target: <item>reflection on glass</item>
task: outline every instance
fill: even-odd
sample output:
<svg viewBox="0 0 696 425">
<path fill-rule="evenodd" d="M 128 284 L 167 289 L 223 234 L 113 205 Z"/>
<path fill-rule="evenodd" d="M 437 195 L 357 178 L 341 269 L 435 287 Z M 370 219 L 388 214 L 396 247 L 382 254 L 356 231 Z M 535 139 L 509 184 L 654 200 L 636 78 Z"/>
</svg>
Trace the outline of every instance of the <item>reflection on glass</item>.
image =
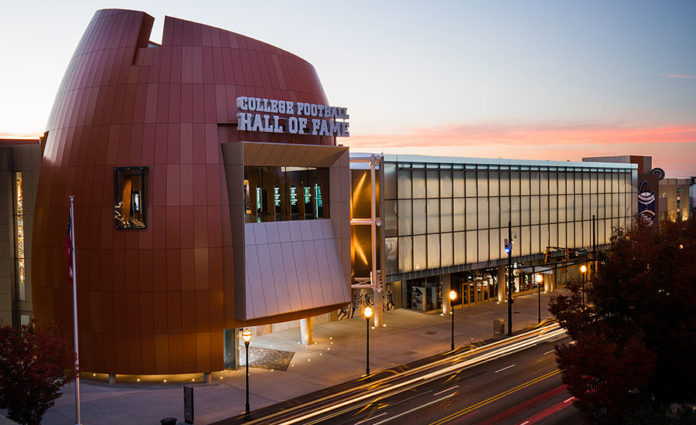
<svg viewBox="0 0 696 425">
<path fill-rule="evenodd" d="M 146 228 L 146 192 L 148 167 L 116 167 L 114 170 L 114 184 L 115 194 L 114 205 L 114 221 L 116 229 L 133 229 Z"/>
</svg>

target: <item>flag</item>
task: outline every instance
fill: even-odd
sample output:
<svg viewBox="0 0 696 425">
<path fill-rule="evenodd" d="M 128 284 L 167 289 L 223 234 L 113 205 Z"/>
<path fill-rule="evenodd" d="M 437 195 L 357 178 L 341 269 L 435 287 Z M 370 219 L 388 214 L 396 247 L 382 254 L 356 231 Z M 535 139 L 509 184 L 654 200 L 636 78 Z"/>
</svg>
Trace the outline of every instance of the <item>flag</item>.
<svg viewBox="0 0 696 425">
<path fill-rule="evenodd" d="M 68 266 L 69 276 L 72 280 L 73 276 L 73 272 L 72 251 L 72 218 L 69 214 L 67 227 L 65 245 L 65 254 L 68 261 Z"/>
</svg>

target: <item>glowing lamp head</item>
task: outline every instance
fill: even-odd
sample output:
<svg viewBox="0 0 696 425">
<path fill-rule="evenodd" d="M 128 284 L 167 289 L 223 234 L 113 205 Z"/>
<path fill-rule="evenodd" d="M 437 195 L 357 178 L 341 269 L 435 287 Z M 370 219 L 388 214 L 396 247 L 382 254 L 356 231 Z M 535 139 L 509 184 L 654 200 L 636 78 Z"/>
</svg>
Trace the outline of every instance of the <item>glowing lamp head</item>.
<svg viewBox="0 0 696 425">
<path fill-rule="evenodd" d="M 457 296 L 457 293 L 453 290 L 452 289 L 449 293 L 449 299 L 452 301 L 456 300 Z"/>
<path fill-rule="evenodd" d="M 580 272 L 582 273 L 586 273 L 587 269 L 588 268 L 584 265 L 583 264 L 580 268 Z"/>
<path fill-rule="evenodd" d="M 373 314 L 373 310 L 371 307 L 367 306 L 364 310 L 364 313 L 363 313 L 366 319 L 370 319 L 371 318 Z"/>
<path fill-rule="evenodd" d="M 242 333 L 242 338 L 245 344 L 249 344 L 252 339 L 252 333 L 249 329 L 245 329 Z"/>
<path fill-rule="evenodd" d="M 543 276 L 541 274 L 537 273 L 535 276 L 535 280 L 537 283 L 541 283 L 543 280 Z"/>
</svg>

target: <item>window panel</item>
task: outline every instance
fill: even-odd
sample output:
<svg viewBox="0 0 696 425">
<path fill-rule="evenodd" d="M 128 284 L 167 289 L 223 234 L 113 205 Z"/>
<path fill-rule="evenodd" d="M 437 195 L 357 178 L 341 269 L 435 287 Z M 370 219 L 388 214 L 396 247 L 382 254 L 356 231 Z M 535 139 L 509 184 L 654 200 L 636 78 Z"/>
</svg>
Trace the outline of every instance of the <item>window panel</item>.
<svg viewBox="0 0 696 425">
<path fill-rule="evenodd" d="M 559 244 L 558 235 L 558 225 L 557 223 L 553 223 L 549 225 L 549 241 L 548 246 L 562 246 Z"/>
<path fill-rule="evenodd" d="M 411 170 L 407 169 L 399 169 L 397 173 L 398 177 L 397 185 L 399 199 L 404 199 L 411 198 L 412 191 L 411 190 Z"/>
<path fill-rule="evenodd" d="M 461 265 L 466 263 L 466 243 L 465 232 L 455 232 L 454 235 L 454 261 L 455 265 Z"/>
<path fill-rule="evenodd" d="M 523 195 L 530 195 L 530 172 L 520 172 L 520 194 Z"/>
<path fill-rule="evenodd" d="M 398 238 L 394 237 L 395 238 L 385 238 L 385 259 L 386 271 L 387 275 L 398 273 Z"/>
<path fill-rule="evenodd" d="M 427 170 L 427 198 L 437 198 L 440 196 L 439 181 L 440 180 L 439 175 L 439 170 Z"/>
<path fill-rule="evenodd" d="M 477 198 L 466 198 L 466 230 L 472 230 L 477 228 Z"/>
<path fill-rule="evenodd" d="M 451 232 L 453 229 L 452 201 L 453 199 L 440 199 L 440 214 L 441 220 L 440 224 L 441 228 L 440 232 Z"/>
<path fill-rule="evenodd" d="M 441 247 L 440 251 L 441 257 L 441 267 L 448 267 L 453 265 L 453 233 L 441 233 Z"/>
<path fill-rule="evenodd" d="M 510 172 L 508 171 L 501 171 L 499 175 L 500 185 L 500 195 L 502 196 L 506 196 L 510 195 Z"/>
<path fill-rule="evenodd" d="M 456 197 L 465 197 L 465 175 L 463 170 L 453 170 L 453 195 Z"/>
<path fill-rule="evenodd" d="M 554 172 L 550 173 L 549 174 L 549 194 L 558 194 L 558 182 L 559 176 L 558 178 L 558 173 Z"/>
<path fill-rule="evenodd" d="M 478 262 L 488 261 L 489 257 L 488 230 L 478 230 Z"/>
<path fill-rule="evenodd" d="M 489 231 L 489 260 L 494 260 L 498 259 L 503 258 L 503 252 L 502 252 L 500 230 L 496 228 Z"/>
<path fill-rule="evenodd" d="M 412 170 L 413 190 L 413 198 L 426 198 L 425 170 Z"/>
<path fill-rule="evenodd" d="M 408 199 L 409 200 L 398 200 L 398 228 L 399 236 L 404 236 L 412 234 L 412 227 L 413 217 L 411 205 L 412 200 Z"/>
<path fill-rule="evenodd" d="M 478 175 L 477 186 L 478 189 L 477 196 L 480 197 L 488 196 L 488 171 L 478 171 Z"/>
<path fill-rule="evenodd" d="M 477 250 L 477 231 L 466 231 L 466 263 L 475 263 L 478 261 Z"/>
<path fill-rule="evenodd" d="M 440 267 L 440 234 L 431 234 L 427 236 L 427 245 L 428 251 L 427 260 L 429 269 L 434 269 Z"/>
<path fill-rule="evenodd" d="M 583 194 L 582 197 L 581 215 L 583 220 L 587 220 L 590 219 L 591 215 L 590 195 L 588 194 Z"/>
<path fill-rule="evenodd" d="M 448 198 L 453 196 L 452 180 L 452 170 L 440 170 L 440 197 L 444 198 Z"/>
<path fill-rule="evenodd" d="M 531 220 L 530 207 L 530 196 L 520 196 L 521 204 L 520 209 L 521 213 L 520 222 L 521 225 L 529 225 Z"/>
<path fill-rule="evenodd" d="M 583 190 L 583 180 L 582 173 L 578 172 L 577 172 L 575 173 L 574 174 L 574 193 L 577 194 L 582 194 Z"/>
<path fill-rule="evenodd" d="M 547 246 L 551 246 L 550 242 L 549 237 L 550 226 L 546 224 L 542 224 L 540 227 L 540 236 L 539 234 L 540 240 L 540 251 L 544 252 Z"/>
<path fill-rule="evenodd" d="M 558 175 L 558 194 L 566 194 L 566 180 L 567 176 L 565 172 L 559 172 Z"/>
<path fill-rule="evenodd" d="M 489 227 L 494 228 L 500 227 L 501 223 L 500 222 L 500 215 L 499 198 L 495 197 L 491 197 L 489 200 Z"/>
<path fill-rule="evenodd" d="M 440 218 L 439 207 L 440 201 L 437 199 L 427 199 L 427 233 L 440 233 Z"/>
<path fill-rule="evenodd" d="M 518 171 L 513 171 L 511 172 L 510 185 L 510 194 L 514 196 L 516 196 L 520 194 L 520 175 Z"/>
<path fill-rule="evenodd" d="M 426 260 L 427 254 L 426 237 L 424 234 L 419 236 L 413 236 L 413 271 L 421 270 L 425 269 L 427 265 Z"/>
<path fill-rule="evenodd" d="M 512 226 L 520 226 L 520 196 L 514 196 L 510 198 L 511 205 L 510 206 Z"/>
<path fill-rule="evenodd" d="M 148 180 L 149 167 L 116 167 L 114 170 L 114 223 L 116 229 L 142 229 L 147 228 L 147 196 Z"/>
<path fill-rule="evenodd" d="M 557 244 L 554 246 L 564 247 L 568 247 L 567 243 L 566 230 L 566 223 L 564 222 L 559 222 L 558 225 L 558 233 Z"/>
<path fill-rule="evenodd" d="M 398 237 L 398 257 L 399 271 L 403 273 L 412 271 L 412 256 L 413 252 L 412 245 L 412 239 L 409 235 L 408 237 Z"/>
<path fill-rule="evenodd" d="M 531 196 L 530 199 L 531 203 L 530 206 L 531 220 L 531 224 L 539 224 L 540 218 L 540 197 L 538 196 Z"/>
<path fill-rule="evenodd" d="M 422 199 L 414 199 L 413 202 L 413 233 L 414 235 L 426 233 L 426 225 L 427 221 L 426 208 L 426 200 Z"/>
<path fill-rule="evenodd" d="M 541 196 L 540 199 L 540 221 L 542 224 L 545 223 L 549 223 L 549 196 Z"/>
<path fill-rule="evenodd" d="M 397 206 L 397 201 L 391 200 L 385 200 L 385 226 L 384 224 L 385 237 L 393 237 L 398 235 Z"/>
<path fill-rule="evenodd" d="M 583 222 L 581 221 L 576 221 L 575 224 L 575 247 L 577 248 L 581 248 L 585 246 L 583 242 Z"/>
<path fill-rule="evenodd" d="M 511 218 L 510 214 L 511 210 L 510 203 L 510 197 L 500 197 L 500 227 L 507 227 L 509 222 Z"/>
<path fill-rule="evenodd" d="M 460 198 L 456 198 L 453 200 L 454 216 L 454 230 L 457 231 L 465 230 L 465 199 Z"/>
<path fill-rule="evenodd" d="M 489 196 L 498 196 L 499 194 L 499 172 L 497 171 L 489 171 Z"/>
<path fill-rule="evenodd" d="M 566 203 L 567 199 L 565 195 L 559 195 L 558 198 L 558 222 L 565 222 L 567 219 L 567 207 Z"/>
<path fill-rule="evenodd" d="M 549 198 L 549 223 L 557 223 L 558 221 L 558 196 L 556 195 L 550 195 Z"/>
<path fill-rule="evenodd" d="M 476 182 L 476 172 L 474 171 L 466 171 L 466 196 L 469 197 L 475 197 L 477 196 L 476 187 L 477 183 Z"/>
<path fill-rule="evenodd" d="M 481 229 L 488 228 L 488 198 L 478 198 L 478 228 Z"/>
<path fill-rule="evenodd" d="M 591 183 L 590 184 L 590 189 L 591 193 L 597 193 L 598 191 L 598 177 L 599 179 L 598 173 L 594 172 L 590 174 Z"/>
<path fill-rule="evenodd" d="M 384 188 L 385 199 L 395 199 L 397 194 L 397 179 L 396 175 L 397 171 L 396 168 L 396 164 L 392 163 L 384 163 L 384 178 L 385 190 Z"/>
<path fill-rule="evenodd" d="M 549 194 L 549 173 L 543 170 L 540 174 L 540 194 L 545 195 Z"/>
<path fill-rule="evenodd" d="M 531 230 L 530 226 L 522 226 L 521 229 L 520 241 L 520 245 L 521 249 L 520 248 L 521 255 L 530 255 Z"/>
</svg>

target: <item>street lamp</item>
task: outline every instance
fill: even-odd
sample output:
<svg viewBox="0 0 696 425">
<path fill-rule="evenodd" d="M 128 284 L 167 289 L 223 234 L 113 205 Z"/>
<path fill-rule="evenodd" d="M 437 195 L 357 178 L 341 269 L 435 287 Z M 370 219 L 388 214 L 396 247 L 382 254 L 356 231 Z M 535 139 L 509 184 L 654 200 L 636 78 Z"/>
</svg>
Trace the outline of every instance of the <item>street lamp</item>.
<svg viewBox="0 0 696 425">
<path fill-rule="evenodd" d="M 242 338 L 244 342 L 246 350 L 246 395 L 245 414 L 245 418 L 248 418 L 250 414 L 249 393 L 249 344 L 253 337 L 252 333 L 249 329 L 245 329 L 242 333 Z"/>
<path fill-rule="evenodd" d="M 454 318 L 453 303 L 456 299 L 457 297 L 457 293 L 453 290 L 452 289 L 449 293 L 450 304 L 451 324 L 451 349 L 453 352 L 454 348 Z"/>
<path fill-rule="evenodd" d="M 540 300 L 541 292 L 541 285 L 543 281 L 543 277 L 542 274 L 538 273 L 535 276 L 535 280 L 537 284 L 538 288 L 538 323 L 542 322 L 541 321 L 541 298 Z"/>
<path fill-rule="evenodd" d="M 583 264 L 580 268 L 580 272 L 582 273 L 582 306 L 584 309 L 585 305 L 585 297 L 584 293 L 585 289 L 585 282 L 587 269 L 586 265 Z"/>
<path fill-rule="evenodd" d="M 369 327 L 370 319 L 373 314 L 373 310 L 371 307 L 367 306 L 364 310 L 363 314 L 366 320 L 366 376 L 369 376 L 370 372 L 369 363 L 369 335 L 370 325 Z"/>
</svg>

